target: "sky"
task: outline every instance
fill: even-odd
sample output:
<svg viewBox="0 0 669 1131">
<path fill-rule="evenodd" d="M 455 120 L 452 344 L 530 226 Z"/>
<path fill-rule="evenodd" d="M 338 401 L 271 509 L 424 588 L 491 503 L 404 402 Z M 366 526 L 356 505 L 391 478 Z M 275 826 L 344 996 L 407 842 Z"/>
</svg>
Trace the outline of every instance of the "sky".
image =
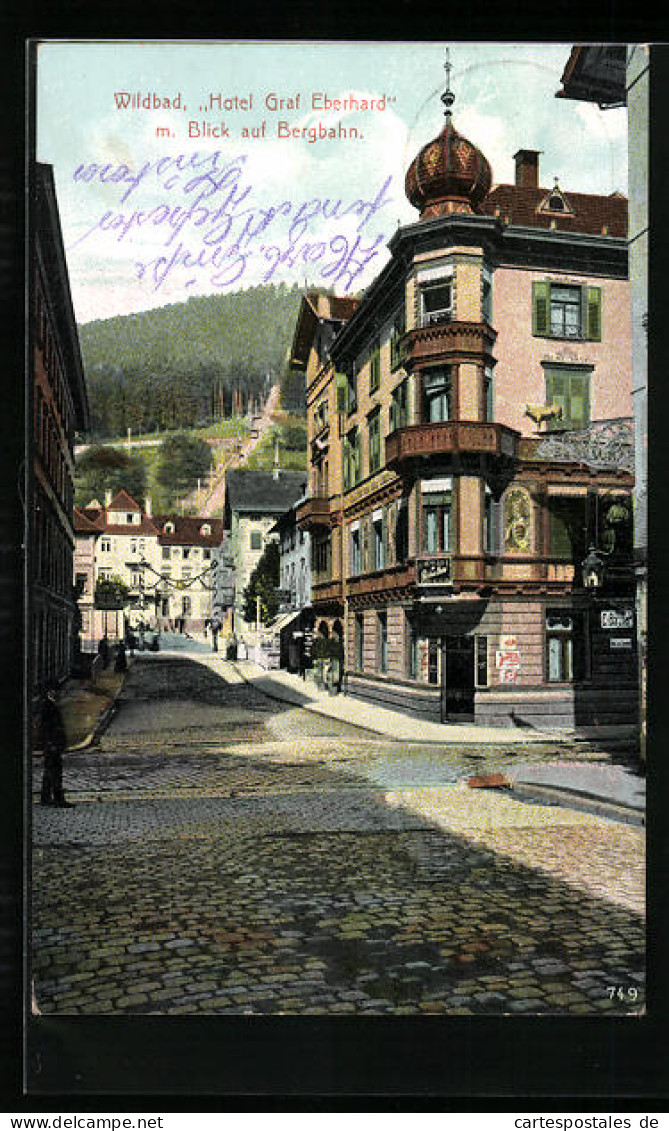
<svg viewBox="0 0 669 1131">
<path fill-rule="evenodd" d="M 36 89 L 37 159 L 53 166 L 75 314 L 79 324 L 268 282 L 333 287 L 338 294 L 357 293 L 369 284 L 388 260 L 387 242 L 397 227 L 419 219 L 404 195 L 404 173 L 420 148 L 442 130 L 446 48 L 449 48 L 454 127 L 484 152 L 493 169 L 493 183 L 513 183 L 516 150 L 540 150 L 540 183 L 551 188 L 556 177 L 565 192 L 627 193 L 627 110 L 600 111 L 595 105 L 554 98 L 572 45 L 390 42 L 77 42 L 44 41 L 38 48 Z"/>
</svg>

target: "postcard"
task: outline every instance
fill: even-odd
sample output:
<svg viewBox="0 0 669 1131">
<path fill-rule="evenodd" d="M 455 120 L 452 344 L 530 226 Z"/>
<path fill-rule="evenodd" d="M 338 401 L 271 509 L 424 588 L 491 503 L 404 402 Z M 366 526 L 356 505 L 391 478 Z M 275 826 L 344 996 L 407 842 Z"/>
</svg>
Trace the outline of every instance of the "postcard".
<svg viewBox="0 0 669 1131">
<path fill-rule="evenodd" d="M 49 40 L 33 43 L 35 131 L 31 177 L 32 485 L 29 1005 L 41 1068 L 31 1061 L 29 1090 L 47 1088 L 50 1020 L 371 1020 L 636 1019 L 645 1016 L 645 500 L 647 49 L 637 45 L 394 42 Z"/>
</svg>

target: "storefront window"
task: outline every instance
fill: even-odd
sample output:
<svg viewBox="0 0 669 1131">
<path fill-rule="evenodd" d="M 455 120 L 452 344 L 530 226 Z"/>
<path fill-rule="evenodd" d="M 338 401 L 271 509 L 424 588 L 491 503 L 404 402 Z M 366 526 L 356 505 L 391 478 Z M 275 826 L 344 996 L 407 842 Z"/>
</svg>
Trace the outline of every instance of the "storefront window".
<svg viewBox="0 0 669 1131">
<path fill-rule="evenodd" d="M 363 657 L 364 627 L 363 614 L 360 613 L 355 615 L 354 634 L 354 661 L 356 670 L 363 671 Z"/>
<path fill-rule="evenodd" d="M 574 613 L 546 612 L 546 651 L 547 681 L 552 682 L 568 682 L 583 679 L 584 655 L 583 624 L 582 615 Z"/>
<path fill-rule="evenodd" d="M 377 623 L 378 639 L 378 668 L 381 673 L 387 672 L 388 664 L 388 638 L 387 613 L 381 612 L 377 614 L 378 619 Z"/>
<path fill-rule="evenodd" d="M 476 687 L 484 687 L 488 686 L 488 641 L 486 636 L 477 635 L 475 638 L 475 653 Z"/>
</svg>

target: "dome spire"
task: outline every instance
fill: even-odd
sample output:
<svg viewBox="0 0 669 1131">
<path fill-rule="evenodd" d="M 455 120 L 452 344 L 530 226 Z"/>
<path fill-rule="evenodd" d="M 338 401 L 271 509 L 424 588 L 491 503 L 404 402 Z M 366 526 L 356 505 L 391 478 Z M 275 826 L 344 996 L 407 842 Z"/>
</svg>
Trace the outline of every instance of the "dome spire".
<svg viewBox="0 0 669 1131">
<path fill-rule="evenodd" d="M 451 117 L 451 108 L 455 100 L 455 96 L 450 88 L 450 78 L 451 72 L 450 53 L 449 48 L 446 48 L 446 60 L 444 64 L 444 68 L 446 72 L 446 88 L 440 97 L 445 108 L 444 114 L 448 122 Z"/>
<path fill-rule="evenodd" d="M 405 179 L 405 192 L 411 204 L 419 210 L 421 220 L 428 220 L 454 213 L 469 214 L 479 212 L 492 184 L 492 170 L 483 153 L 473 144 L 457 132 L 453 125 L 451 108 L 455 100 L 451 87 L 451 71 L 450 50 L 446 48 L 445 57 L 446 87 L 440 97 L 445 109 L 445 122 L 438 137 L 423 146 L 407 171 Z"/>
</svg>

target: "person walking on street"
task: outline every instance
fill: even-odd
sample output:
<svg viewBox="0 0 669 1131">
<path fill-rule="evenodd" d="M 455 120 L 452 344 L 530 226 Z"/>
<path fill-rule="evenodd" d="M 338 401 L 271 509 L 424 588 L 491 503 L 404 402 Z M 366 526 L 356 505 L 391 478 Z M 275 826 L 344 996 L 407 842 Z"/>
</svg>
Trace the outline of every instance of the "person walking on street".
<svg viewBox="0 0 669 1131">
<path fill-rule="evenodd" d="M 212 636 L 212 650 L 217 653 L 218 650 L 218 636 L 222 626 L 221 621 L 217 618 L 212 619 L 210 624 Z"/>
<path fill-rule="evenodd" d="M 67 745 L 65 729 L 61 712 L 57 702 L 57 685 L 51 685 L 47 690 L 40 717 L 39 730 L 39 740 L 43 752 L 44 764 L 40 801 L 41 805 L 51 805 L 64 808 L 72 807 L 72 803 L 65 799 L 62 782 L 62 757 Z"/>
</svg>

